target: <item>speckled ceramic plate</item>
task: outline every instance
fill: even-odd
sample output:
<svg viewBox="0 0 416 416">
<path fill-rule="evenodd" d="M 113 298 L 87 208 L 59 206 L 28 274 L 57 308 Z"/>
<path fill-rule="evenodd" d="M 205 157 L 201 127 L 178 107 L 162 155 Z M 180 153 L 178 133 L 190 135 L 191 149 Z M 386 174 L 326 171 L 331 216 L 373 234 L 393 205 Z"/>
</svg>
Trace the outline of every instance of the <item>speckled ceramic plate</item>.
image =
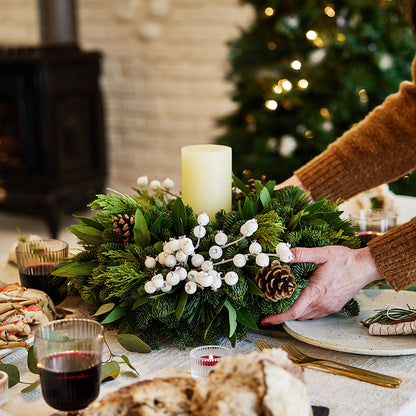
<svg viewBox="0 0 416 416">
<path fill-rule="evenodd" d="M 386 356 L 392 356 L 416 354 L 416 335 L 396 336 L 370 336 L 367 329 L 361 325 L 360 321 L 374 315 L 378 309 L 384 309 L 387 305 L 416 307 L 416 292 L 404 291 L 399 292 L 389 289 L 383 290 L 373 289 L 359 291 L 356 298 L 360 306 L 360 313 L 358 317 L 349 318 L 339 312 L 317 320 L 297 321 L 286 322 L 283 326 L 286 331 L 295 338 L 309 344 L 332 350 L 365 355 Z"/>
</svg>

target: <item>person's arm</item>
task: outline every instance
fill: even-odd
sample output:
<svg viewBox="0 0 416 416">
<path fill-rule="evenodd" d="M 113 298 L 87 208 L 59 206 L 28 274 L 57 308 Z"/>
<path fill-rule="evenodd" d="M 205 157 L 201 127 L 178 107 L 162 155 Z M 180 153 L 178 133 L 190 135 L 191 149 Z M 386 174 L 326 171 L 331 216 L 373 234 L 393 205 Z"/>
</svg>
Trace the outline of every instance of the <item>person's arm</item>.
<svg viewBox="0 0 416 416">
<path fill-rule="evenodd" d="M 376 108 L 362 121 L 329 146 L 326 150 L 296 171 L 295 175 L 305 188 L 310 189 L 315 200 L 325 197 L 334 200 L 338 198 L 347 199 L 363 191 L 396 179 L 412 170 L 416 167 L 416 82 L 416 57 L 412 65 L 412 72 L 413 82 L 402 82 L 398 93 L 388 96 L 384 102 Z"/>
</svg>

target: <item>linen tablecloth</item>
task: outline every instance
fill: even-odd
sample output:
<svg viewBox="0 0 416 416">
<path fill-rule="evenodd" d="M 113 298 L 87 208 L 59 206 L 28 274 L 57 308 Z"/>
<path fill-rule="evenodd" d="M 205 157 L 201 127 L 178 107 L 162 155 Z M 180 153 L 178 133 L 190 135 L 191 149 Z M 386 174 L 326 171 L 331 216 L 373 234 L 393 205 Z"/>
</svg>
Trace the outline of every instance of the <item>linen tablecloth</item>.
<svg viewBox="0 0 416 416">
<path fill-rule="evenodd" d="M 378 386 L 315 369 L 305 368 L 305 378 L 313 405 L 329 407 L 331 416 L 416 416 L 416 355 L 386 357 L 351 354 L 323 349 L 298 341 L 281 329 L 249 334 L 246 340 L 239 342 L 233 352 L 243 354 L 256 350 L 255 343 L 263 338 L 274 348 L 289 340 L 305 353 L 384 373 L 401 378 L 403 382 L 397 390 Z M 140 373 L 140 377 L 135 377 L 132 371 L 125 365 L 121 365 L 122 372 L 118 378 L 102 384 L 100 397 L 123 386 L 144 379 L 170 375 L 190 376 L 189 348 L 182 350 L 170 345 L 165 345 L 161 349 L 145 354 L 127 352 L 118 342 L 114 333 L 106 333 L 106 339 L 113 353 L 118 355 L 126 354 L 131 362 Z M 20 392 L 26 385 L 18 384 L 9 390 L 9 400 L 0 410 L 0 416 L 42 416 L 51 415 L 56 412 L 44 402 L 39 388 L 30 393 L 24 394 Z M 36 380 L 37 376 L 27 371 L 26 360 L 27 353 L 25 349 L 19 349 L 3 358 L 1 362 L 15 364 L 20 370 L 22 381 L 30 383 Z M 7 268 L 0 267 L 0 280 L 14 279 L 18 276 Z M 104 360 L 108 356 L 108 352 L 104 346 Z M 230 346 L 227 341 L 223 345 Z"/>
</svg>

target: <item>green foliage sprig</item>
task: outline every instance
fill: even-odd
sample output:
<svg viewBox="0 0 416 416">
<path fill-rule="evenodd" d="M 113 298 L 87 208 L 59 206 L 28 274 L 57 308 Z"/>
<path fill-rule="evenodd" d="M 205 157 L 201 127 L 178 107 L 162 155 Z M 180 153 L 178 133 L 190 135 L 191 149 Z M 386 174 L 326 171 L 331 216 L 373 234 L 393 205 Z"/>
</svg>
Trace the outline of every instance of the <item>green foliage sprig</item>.
<svg viewBox="0 0 416 416">
<path fill-rule="evenodd" d="M 151 195 L 147 188 L 134 189 L 136 195 L 130 196 L 113 191 L 106 195 L 100 195 L 88 206 L 95 212 L 93 218 L 77 217 L 81 223 L 68 228 L 79 238 L 83 250 L 60 266 L 53 274 L 67 279 L 72 292 L 79 294 L 89 305 L 91 312 L 104 324 L 118 329 L 120 334 L 136 334 L 153 348 L 157 348 L 160 342 L 173 342 L 180 347 L 193 346 L 202 343 L 217 343 L 227 336 L 233 343 L 246 336 L 248 330 L 257 329 L 260 319 L 266 315 L 287 311 L 307 284 L 316 266 L 309 264 L 290 264 L 297 286 L 292 296 L 275 302 L 266 301 L 261 291 L 253 281 L 260 269 L 252 256 L 248 256 L 248 245 L 255 240 L 261 245 L 264 252 L 274 256 L 276 244 L 287 241 L 292 247 L 300 245 L 310 247 L 338 244 L 357 249 L 360 245 L 349 222 L 341 218 L 338 204 L 323 200 L 310 204 L 310 195 L 295 187 L 287 187 L 276 191 L 274 180 L 263 184 L 256 180 L 254 191 L 235 176 L 231 212 L 219 211 L 206 227 L 206 235 L 200 240 L 193 233 L 194 226 L 198 225 L 197 216 L 189 206 L 185 206 L 179 197 L 172 197 L 159 189 Z M 218 273 L 237 272 L 239 279 L 234 286 L 224 284 L 216 290 L 209 288 L 199 289 L 192 295 L 184 290 L 186 279 L 166 292 L 145 293 L 144 285 L 156 274 L 154 270 L 143 265 L 147 257 L 157 258 L 166 241 L 183 236 L 190 238 L 204 258 L 209 258 L 208 251 L 218 231 L 226 232 L 230 245 L 224 246 L 222 261 L 213 266 Z M 112 219 L 119 214 L 134 216 L 134 244 L 123 244 L 120 235 L 113 231 Z M 253 235 L 242 238 L 240 231 L 242 224 L 251 219 L 257 220 L 258 228 Z M 242 267 L 236 267 L 231 260 L 238 253 L 246 255 L 247 263 Z M 356 305 L 352 300 L 347 309 L 356 313 Z M 165 277 L 169 269 L 161 267 L 160 273 Z M 192 266 L 187 263 L 182 266 L 188 271 Z"/>
</svg>

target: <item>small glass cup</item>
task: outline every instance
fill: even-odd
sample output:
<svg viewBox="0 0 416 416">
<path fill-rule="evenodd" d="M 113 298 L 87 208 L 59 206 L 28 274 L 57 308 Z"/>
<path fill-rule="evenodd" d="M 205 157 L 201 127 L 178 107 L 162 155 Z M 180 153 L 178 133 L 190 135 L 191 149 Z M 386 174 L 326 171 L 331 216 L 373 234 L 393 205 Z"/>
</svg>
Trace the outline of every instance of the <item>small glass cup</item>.
<svg viewBox="0 0 416 416">
<path fill-rule="evenodd" d="M 26 288 L 31 288 L 41 290 L 47 293 L 54 303 L 57 304 L 63 300 L 64 296 L 59 293 L 58 286 L 52 283 L 50 276 L 53 269 L 59 262 L 68 257 L 68 243 L 58 239 L 45 239 L 43 240 L 36 240 L 19 243 L 16 248 L 16 255 L 21 284 Z"/>
<path fill-rule="evenodd" d="M 369 241 L 396 227 L 397 223 L 397 214 L 391 211 L 380 209 L 370 209 L 368 210 L 362 210 L 352 213 L 350 216 L 352 223 L 357 229 L 356 235 L 361 239 L 361 247 L 365 247 Z"/>
<path fill-rule="evenodd" d="M 80 410 L 84 409 L 97 398 L 100 390 L 103 337 L 103 325 L 91 319 L 74 318 L 54 321 L 43 324 L 36 330 L 34 343 L 41 384 L 42 395 L 46 402 L 55 409 L 62 411 L 67 415 L 78 415 Z"/>
<path fill-rule="evenodd" d="M 231 350 L 227 347 L 211 345 L 194 348 L 190 353 L 191 365 L 191 376 L 195 379 L 206 379 L 208 375 L 213 369 L 216 364 L 223 358 L 231 355 Z"/>
</svg>

